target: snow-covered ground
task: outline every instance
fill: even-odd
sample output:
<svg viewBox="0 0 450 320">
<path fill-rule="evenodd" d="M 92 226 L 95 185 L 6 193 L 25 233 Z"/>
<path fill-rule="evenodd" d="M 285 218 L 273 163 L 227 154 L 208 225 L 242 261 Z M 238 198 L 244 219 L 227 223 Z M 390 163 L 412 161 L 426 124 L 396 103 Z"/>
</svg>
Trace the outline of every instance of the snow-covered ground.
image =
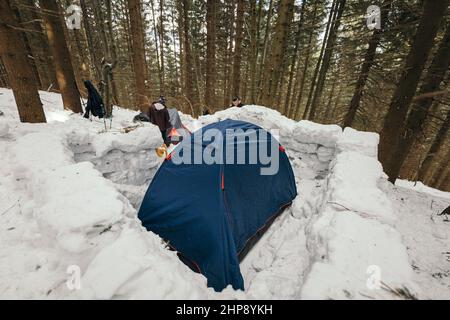
<svg viewBox="0 0 450 320">
<path fill-rule="evenodd" d="M 147 188 L 161 161 L 153 150 L 162 144 L 158 128 L 145 123 L 135 128 L 132 122 L 135 112 L 116 108 L 111 130 L 105 132 L 104 123 L 98 120 L 90 121 L 62 109 L 60 95 L 40 92 L 49 124 L 20 124 L 11 90 L 0 89 L 0 143 L 0 298 L 63 299 L 357 299 L 450 298 L 450 223 L 446 217 L 436 215 L 450 204 L 450 194 L 404 181 L 395 186 L 389 185 L 377 159 L 378 135 L 330 125 L 326 126 L 306 121 L 295 122 L 265 107 L 248 106 L 241 109 L 233 108 L 195 120 L 186 115 L 181 115 L 183 121 L 192 131 L 212 122 L 228 118 L 250 121 L 268 129 L 280 129 L 280 141 L 286 148 L 295 173 L 299 195 L 290 208 L 279 217 L 241 264 L 246 290 L 237 292 L 229 288 L 218 294 L 206 287 L 206 278 L 190 271 L 173 252 L 167 250 L 159 237 L 141 227 L 135 213 Z"/>
</svg>

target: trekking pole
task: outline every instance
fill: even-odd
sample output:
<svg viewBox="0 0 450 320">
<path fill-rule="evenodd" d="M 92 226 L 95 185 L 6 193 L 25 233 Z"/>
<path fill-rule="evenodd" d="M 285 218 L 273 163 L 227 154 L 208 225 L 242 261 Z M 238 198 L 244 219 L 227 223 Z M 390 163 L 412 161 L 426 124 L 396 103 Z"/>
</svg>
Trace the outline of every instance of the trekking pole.
<svg viewBox="0 0 450 320">
<path fill-rule="evenodd" d="M 110 120 L 110 129 L 112 129 L 112 125 L 113 113 L 113 105 L 111 105 L 111 109 Z"/>
<path fill-rule="evenodd" d="M 83 100 L 81 93 L 76 82 L 75 81 L 75 85 L 77 89 L 77 91 L 79 95 L 79 97 L 84 109 L 83 111 L 86 111 L 86 105 Z"/>
</svg>

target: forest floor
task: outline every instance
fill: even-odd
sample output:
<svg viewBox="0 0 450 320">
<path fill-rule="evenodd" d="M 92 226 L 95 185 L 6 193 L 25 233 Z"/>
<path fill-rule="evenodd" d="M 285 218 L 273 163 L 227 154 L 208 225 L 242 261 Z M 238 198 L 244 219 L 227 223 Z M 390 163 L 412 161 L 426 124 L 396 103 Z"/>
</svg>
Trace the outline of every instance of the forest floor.
<svg viewBox="0 0 450 320">
<path fill-rule="evenodd" d="M 224 298 L 257 299 L 392 299 L 397 298 L 450 299 L 450 218 L 437 215 L 450 204 L 450 194 L 401 180 L 396 187 L 388 183 L 374 154 L 377 142 L 376 135 L 341 130 L 335 126 L 323 126 L 307 122 L 297 123 L 263 107 L 249 107 L 242 110 L 230 109 L 196 120 L 181 114 L 183 122 L 192 130 L 212 122 L 229 117 L 255 122 L 265 129 L 280 129 L 280 140 L 286 148 L 296 177 L 299 195 L 291 206 L 274 223 L 241 264 L 246 290 L 242 293 L 228 288 L 221 293 L 207 289 L 205 277 L 193 273 L 179 261 L 174 253 L 166 250 L 159 237 L 141 227 L 135 215 L 149 183 L 161 163 L 153 151 L 162 144 L 157 128 L 147 123 L 126 134 L 124 128 L 136 125 L 131 122 L 136 112 L 116 108 L 112 129 L 105 132 L 103 122 L 98 120 L 92 122 L 62 109 L 60 95 L 40 92 L 49 124 L 20 124 L 11 90 L 0 89 L 0 145 L 0 270 L 0 298 L 155 299 L 214 299 Z M 373 266 L 377 267 L 383 287 L 373 287 Z M 82 279 L 77 287 L 77 271 Z"/>
</svg>

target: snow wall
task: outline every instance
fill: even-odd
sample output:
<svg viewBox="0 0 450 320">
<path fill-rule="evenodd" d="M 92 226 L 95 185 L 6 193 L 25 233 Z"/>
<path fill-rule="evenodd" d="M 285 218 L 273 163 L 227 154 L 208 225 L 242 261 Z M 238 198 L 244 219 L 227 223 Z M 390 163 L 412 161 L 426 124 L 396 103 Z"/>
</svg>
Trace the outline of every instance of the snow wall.
<svg viewBox="0 0 450 320">
<path fill-rule="evenodd" d="M 149 124 L 125 134 L 116 132 L 99 133 L 100 123 L 95 126 L 76 115 L 69 116 L 66 123 L 54 122 L 44 125 L 18 125 L 11 121 L 0 120 L 2 136 L 0 146 L 2 161 L 0 184 L 1 212 L 8 208 L 1 221 L 17 225 L 1 242 L 12 249 L 0 256 L 0 264 L 7 267 L 0 276 L 0 286 L 3 298 L 162 299 L 254 298 L 252 294 L 234 291 L 229 288 L 218 294 L 207 288 L 205 278 L 192 272 L 178 260 L 176 254 L 167 250 L 157 235 L 144 231 L 135 215 L 139 200 L 161 162 L 154 154 L 154 149 L 162 144 L 158 129 Z M 294 163 L 298 157 L 306 158 L 327 186 L 307 225 L 306 234 L 309 257 L 303 283 L 294 298 L 314 299 L 383 298 L 395 298 L 391 291 L 378 287 L 382 282 L 394 290 L 405 287 L 417 294 L 406 250 L 397 231 L 392 226 L 395 217 L 388 199 L 378 186 L 386 180 L 377 157 L 378 135 L 347 129 L 343 132 L 340 127 L 333 125 L 321 125 L 306 121 L 295 122 L 282 116 L 277 112 L 263 107 L 248 106 L 241 109 L 233 108 L 195 120 L 182 115 L 184 123 L 192 129 L 221 119 L 230 118 L 253 122 L 268 130 L 280 129 L 280 140 Z M 70 283 L 73 271 L 76 276 L 78 268 L 81 276 L 80 287 Z M 381 281 L 370 282 L 371 269 L 379 273 Z M 133 112 L 121 111 L 124 118 L 132 119 Z"/>
</svg>

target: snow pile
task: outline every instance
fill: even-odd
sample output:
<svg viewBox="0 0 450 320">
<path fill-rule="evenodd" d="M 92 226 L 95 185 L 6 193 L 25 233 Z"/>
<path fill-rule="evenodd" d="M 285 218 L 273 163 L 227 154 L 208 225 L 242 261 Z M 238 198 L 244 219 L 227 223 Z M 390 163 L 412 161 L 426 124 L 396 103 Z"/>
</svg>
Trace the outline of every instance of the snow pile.
<svg viewBox="0 0 450 320">
<path fill-rule="evenodd" d="M 0 88 L 0 108 L 5 114 L 0 120 L 0 247 L 0 298 L 150 299 L 219 299 L 223 298 L 252 299 L 319 299 L 404 298 L 398 289 L 409 290 L 418 297 L 426 296 L 417 287 L 407 251 L 397 230 L 398 218 L 390 195 L 382 168 L 376 158 L 379 135 L 328 125 L 321 125 L 307 121 L 295 122 L 270 109 L 258 106 L 228 109 L 196 120 L 187 115 L 180 115 L 185 125 L 193 131 L 207 124 L 228 118 L 252 122 L 268 130 L 279 129 L 279 141 L 285 146 L 295 174 L 299 193 L 291 208 L 278 218 L 241 264 L 246 292 L 235 292 L 229 288 L 218 294 L 206 287 L 206 278 L 194 273 L 179 260 L 174 252 L 169 251 L 158 236 L 143 229 L 136 217 L 136 212 L 151 180 L 162 161 L 153 151 L 162 144 L 159 129 L 149 124 L 136 125 L 131 122 L 136 112 L 115 108 L 112 129 L 105 133 L 103 121 L 90 121 L 62 109 L 60 95 L 40 92 L 49 124 L 19 124 L 12 91 Z M 72 270 L 73 265 L 79 268 L 81 290 L 71 290 Z M 443 243 L 450 236 L 439 230 Z M 407 223 L 401 220 L 400 227 L 407 231 Z M 421 290 L 428 282 L 420 278 Z"/>
<path fill-rule="evenodd" d="M 450 299 L 450 255 L 449 251 L 450 235 L 450 230 L 449 226 L 450 216 L 439 215 L 442 211 L 450 205 L 450 193 L 436 190 L 427 187 L 426 192 L 420 192 L 409 189 L 411 186 L 407 183 L 407 187 L 394 186 L 390 183 L 386 183 L 381 186 L 394 204 L 395 211 L 398 218 L 395 227 L 401 233 L 404 243 L 407 247 L 408 254 L 414 271 L 414 280 L 419 286 L 422 293 L 421 298 L 426 299 Z M 440 196 L 432 195 L 438 192 Z"/>
<path fill-rule="evenodd" d="M 116 183 L 134 185 L 141 185 L 149 183 L 161 162 L 154 151 L 157 147 L 161 146 L 163 142 L 159 131 L 157 127 L 148 125 L 136 129 L 126 134 L 114 132 L 109 134 L 81 133 L 72 131 L 68 136 L 69 144 L 74 153 L 74 157 L 76 162 L 88 161 L 92 162 L 99 171 L 106 177 Z"/>
<path fill-rule="evenodd" d="M 342 134 L 342 129 L 336 125 L 323 125 L 308 121 L 301 121 L 297 122 L 282 115 L 278 111 L 255 105 L 247 105 L 241 108 L 234 107 L 218 112 L 214 114 L 201 117 L 197 120 L 184 116 L 183 121 L 187 123 L 190 129 L 200 128 L 208 124 L 226 119 L 231 119 L 251 122 L 258 125 L 272 133 L 288 151 L 289 154 L 295 154 L 295 158 L 301 158 L 311 166 L 313 170 L 318 172 L 327 170 L 330 162 L 333 158 L 335 153 L 336 143 Z"/>
<path fill-rule="evenodd" d="M 207 298 L 214 292 L 206 287 L 206 280 L 203 276 L 195 274 L 179 260 L 175 253 L 167 250 L 159 237 L 143 229 L 130 202 L 120 193 L 112 181 L 107 180 L 90 162 L 76 162 L 72 147 L 78 143 L 89 149 L 95 157 L 102 157 L 119 150 L 132 153 L 154 152 L 154 147 L 160 144 L 160 133 L 155 131 L 153 126 L 138 128 L 130 133 L 102 132 L 103 123 L 90 122 L 78 115 L 55 110 L 53 114 L 66 114 L 70 121 L 34 125 L 17 123 L 16 116 L 4 120 L 15 124 L 16 129 L 0 141 L 1 160 L 0 167 L 0 244 L 0 269 L 0 297 L 5 298 L 89 298 L 93 299 L 128 298 Z M 67 284 L 72 278 L 70 271 L 73 266 L 79 269 L 82 276 L 79 290 L 72 291 Z M 14 107 L 1 103 L 1 109 L 10 114 Z M 118 121 L 127 119 L 134 113 L 126 112 L 123 118 L 118 110 Z M 47 112 L 55 109 L 55 103 L 44 106 Z"/>
<path fill-rule="evenodd" d="M 369 132 L 361 132 L 351 128 L 345 128 L 344 133 L 337 141 L 337 148 L 339 152 L 348 151 L 354 151 L 367 156 L 376 158 L 378 157 L 378 153 L 379 135 L 375 133 Z"/>
<path fill-rule="evenodd" d="M 393 295 L 392 290 L 407 290 L 416 294 L 416 286 L 412 280 L 413 274 L 405 247 L 399 234 L 393 227 L 396 218 L 390 201 L 384 192 L 379 189 L 378 184 L 383 176 L 382 165 L 373 157 L 377 139 L 373 134 L 359 133 L 354 130 L 346 130 L 337 142 L 338 152 L 330 167 L 326 193 L 319 213 L 308 227 L 310 235 L 307 243 L 314 262 L 303 286 L 301 297 L 305 299 L 357 299 L 378 298 L 391 299 L 399 296 Z M 361 153 L 355 151 L 361 149 Z"/>
<path fill-rule="evenodd" d="M 3 137 L 7 135 L 9 131 L 9 127 L 8 123 L 4 122 L 0 122 L 0 137 Z"/>
<path fill-rule="evenodd" d="M 397 179 L 396 181 L 396 185 L 400 187 L 409 189 L 423 193 L 431 195 L 435 197 L 443 198 L 448 199 L 450 200 L 450 193 L 439 190 L 424 185 L 421 181 L 415 182 L 405 180 Z"/>
</svg>

